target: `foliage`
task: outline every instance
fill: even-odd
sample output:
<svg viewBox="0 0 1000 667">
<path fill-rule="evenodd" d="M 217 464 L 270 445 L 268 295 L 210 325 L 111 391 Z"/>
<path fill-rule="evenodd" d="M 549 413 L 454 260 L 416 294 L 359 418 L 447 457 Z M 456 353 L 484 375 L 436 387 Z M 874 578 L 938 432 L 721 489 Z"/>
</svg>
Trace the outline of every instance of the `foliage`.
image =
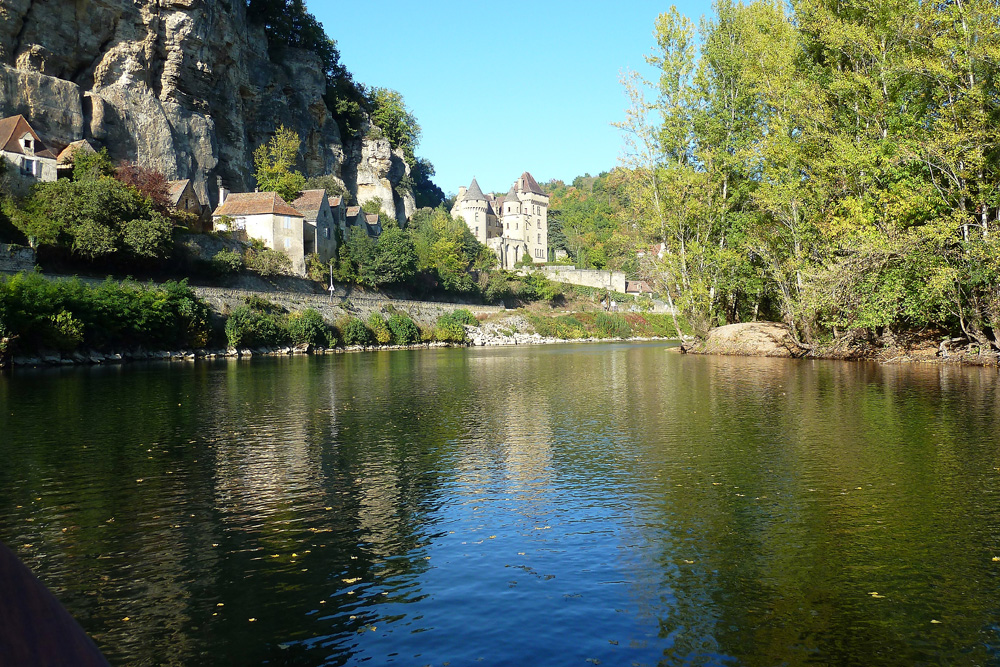
<svg viewBox="0 0 1000 667">
<path fill-rule="evenodd" d="M 484 253 L 493 253 L 478 242 L 461 219 L 453 219 L 443 207 L 435 209 L 420 209 L 412 217 L 406 232 L 412 240 L 416 255 L 416 269 L 445 291 L 463 293 L 473 292 L 477 288 L 469 271 L 479 264 Z"/>
<path fill-rule="evenodd" d="M 231 250 L 223 249 L 215 254 L 211 260 L 212 266 L 219 275 L 232 275 L 240 273 L 245 267 L 243 256 L 238 252 Z"/>
<path fill-rule="evenodd" d="M 596 330 L 602 337 L 611 338 L 628 338 L 632 332 L 624 316 L 616 313 L 611 313 L 599 312 L 595 318 L 595 326 Z"/>
<path fill-rule="evenodd" d="M 166 259 L 171 251 L 172 225 L 168 219 L 152 209 L 151 202 L 137 190 L 111 177 L 94 175 L 92 170 L 79 180 L 62 179 L 35 185 L 30 198 L 19 206 L 6 203 L 4 210 L 16 227 L 37 245 L 58 245 L 70 247 L 74 253 L 91 261 L 117 254 L 128 260 Z M 80 154 L 89 158 L 93 155 Z"/>
<path fill-rule="evenodd" d="M 346 198 L 349 194 L 341 181 L 332 175 L 313 176 L 306 180 L 304 189 L 321 189 L 325 190 L 328 196 L 341 196 Z"/>
<path fill-rule="evenodd" d="M 323 346 L 327 344 L 330 338 L 330 329 L 319 312 L 314 309 L 310 308 L 303 311 L 290 315 L 287 322 L 288 335 L 293 345 L 306 344 L 317 346 Z"/>
<path fill-rule="evenodd" d="M 259 146 L 254 152 L 255 178 L 260 190 L 264 192 L 275 192 L 289 203 L 295 200 L 306 186 L 306 181 L 300 172 L 293 170 L 298 154 L 300 143 L 299 134 L 281 124 L 267 143 Z"/>
<path fill-rule="evenodd" d="M 150 349 L 176 349 L 206 346 L 210 335 L 208 308 L 184 282 L 144 286 L 130 282 L 119 283 L 109 280 L 96 287 L 86 285 L 78 280 L 48 280 L 38 273 L 22 273 L 0 280 L 0 312 L 9 331 L 17 336 L 16 345 L 24 352 L 37 351 L 39 346 L 51 346 L 67 353 L 82 345 L 91 349 L 107 351 L 141 346 Z"/>
<path fill-rule="evenodd" d="M 249 248 L 244 253 L 244 263 L 246 268 L 262 276 L 270 276 L 288 273 L 291 269 L 291 259 L 286 255 L 280 252 L 266 247 L 259 241 L 255 240 Z"/>
<path fill-rule="evenodd" d="M 525 276 L 506 270 L 495 270 L 489 272 L 483 291 L 484 300 L 490 303 L 498 303 L 511 301 L 528 302 L 541 300 L 553 302 L 558 301 L 564 297 L 562 287 L 557 283 L 550 281 L 540 272 L 533 272 Z"/>
<path fill-rule="evenodd" d="M 388 344 L 392 338 L 392 334 L 384 317 L 380 313 L 372 312 L 369 316 L 367 325 L 376 343 L 380 345 Z"/>
<path fill-rule="evenodd" d="M 454 320 L 464 325 L 477 326 L 479 323 L 476 317 L 467 309 L 456 309 L 451 314 Z"/>
<path fill-rule="evenodd" d="M 399 345 L 406 345 L 415 343 L 420 341 L 421 335 L 417 326 L 410 317 L 402 313 L 393 313 L 388 319 L 387 324 L 392 336 L 392 343 Z"/>
<path fill-rule="evenodd" d="M 623 78 L 630 105 L 621 124 L 628 148 L 623 167 L 612 174 L 622 212 L 621 234 L 641 243 L 665 243 L 664 258 L 643 257 L 640 269 L 654 277 L 660 290 L 700 332 L 717 324 L 767 317 L 781 318 L 805 342 L 852 332 L 874 339 L 886 331 L 938 327 L 998 350 L 1000 265 L 995 237 L 1000 190 L 1000 148 L 994 128 L 1000 112 L 996 42 L 999 9 L 992 3 L 897 3 L 874 8 L 854 1 L 839 3 L 803 0 L 787 5 L 759 0 L 745 4 L 722 0 L 698 29 L 673 8 L 655 21 L 656 46 L 647 60 L 660 77 L 650 82 L 631 72 Z"/>
<path fill-rule="evenodd" d="M 372 333 L 359 318 L 353 317 L 349 317 L 338 323 L 337 327 L 340 332 L 345 345 L 369 345 L 372 340 Z"/>
<path fill-rule="evenodd" d="M 434 166 L 429 160 L 417 157 L 411 167 L 410 178 L 412 182 L 411 190 L 414 196 L 417 209 L 426 207 L 433 208 L 439 206 L 445 199 L 445 195 L 442 189 L 435 184 L 431 179 L 436 173 Z"/>
<path fill-rule="evenodd" d="M 143 167 L 134 162 L 122 161 L 115 170 L 114 177 L 121 182 L 135 189 L 148 199 L 153 209 L 164 215 L 168 215 L 170 211 L 169 187 L 167 178 L 163 173 L 151 168 Z"/>
<path fill-rule="evenodd" d="M 382 197 L 375 196 L 364 203 L 361 207 L 362 211 L 367 214 L 371 214 L 382 215 L 383 202 Z"/>
<path fill-rule="evenodd" d="M 311 280 L 324 283 L 329 279 L 330 264 L 324 263 L 316 253 L 311 253 L 305 257 L 307 275 Z"/>
<path fill-rule="evenodd" d="M 230 313 L 225 325 L 225 333 L 229 346 L 235 348 L 262 347 L 276 347 L 286 344 L 289 340 L 288 331 L 282 317 L 278 314 L 256 310 L 248 306 L 239 306 Z"/>
<path fill-rule="evenodd" d="M 72 156 L 73 171 L 72 180 L 77 181 L 83 181 L 105 177 L 114 177 L 116 173 L 116 168 L 105 147 L 96 152 L 75 151 Z"/>
<path fill-rule="evenodd" d="M 419 140 L 421 129 L 414 116 L 406 106 L 401 94 L 394 90 L 386 88 L 374 88 L 371 95 L 371 121 L 382 130 L 393 148 L 399 148 L 403 150 L 406 162 L 411 166 L 415 164 L 414 150 Z"/>
<path fill-rule="evenodd" d="M 467 334 L 461 316 L 456 317 L 455 312 L 442 315 L 437 319 L 434 332 L 435 337 L 438 341 L 463 343 L 468 341 Z"/>
</svg>

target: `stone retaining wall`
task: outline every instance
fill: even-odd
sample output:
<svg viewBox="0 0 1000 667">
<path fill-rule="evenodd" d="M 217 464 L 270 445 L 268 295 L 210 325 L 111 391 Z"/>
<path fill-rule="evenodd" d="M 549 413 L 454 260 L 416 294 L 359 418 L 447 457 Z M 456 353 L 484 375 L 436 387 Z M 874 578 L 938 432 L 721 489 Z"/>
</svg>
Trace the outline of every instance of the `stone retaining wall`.
<svg viewBox="0 0 1000 667">
<path fill-rule="evenodd" d="M 15 273 L 21 271 L 31 271 L 34 267 L 36 263 L 36 258 L 35 251 L 30 248 L 22 246 L 10 244 L 0 244 L 0 272 L 6 272 Z"/>
<path fill-rule="evenodd" d="M 329 296 L 283 292 L 262 291 L 192 286 L 197 295 L 208 303 L 218 312 L 225 312 L 246 303 L 246 297 L 256 297 L 270 301 L 292 311 L 314 308 L 327 320 L 333 322 L 346 314 L 366 319 L 371 312 L 383 312 L 387 306 L 406 313 L 419 324 L 432 325 L 440 315 L 464 308 L 475 314 L 492 314 L 504 311 L 504 307 L 437 302 L 414 301 L 352 295 L 334 294 L 333 299 Z"/>
<path fill-rule="evenodd" d="M 548 279 L 555 281 L 624 293 L 626 286 L 626 278 L 624 272 L 592 269 L 579 269 L 568 266 L 545 266 L 534 269 L 543 272 Z"/>
</svg>

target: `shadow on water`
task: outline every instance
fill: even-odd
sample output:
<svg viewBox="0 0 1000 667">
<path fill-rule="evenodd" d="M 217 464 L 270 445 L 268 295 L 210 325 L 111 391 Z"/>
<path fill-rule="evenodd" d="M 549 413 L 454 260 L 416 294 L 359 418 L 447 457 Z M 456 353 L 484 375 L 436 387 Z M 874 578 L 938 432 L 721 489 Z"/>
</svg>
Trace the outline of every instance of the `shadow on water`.
<svg viewBox="0 0 1000 667">
<path fill-rule="evenodd" d="M 997 661 L 1000 453 L 996 370 L 683 356 L 654 343 L 388 352 L 325 357 L 13 372 L 0 384 L 0 537 L 44 580 L 115 664 L 441 664 L 746 664 L 985 664 Z"/>
</svg>

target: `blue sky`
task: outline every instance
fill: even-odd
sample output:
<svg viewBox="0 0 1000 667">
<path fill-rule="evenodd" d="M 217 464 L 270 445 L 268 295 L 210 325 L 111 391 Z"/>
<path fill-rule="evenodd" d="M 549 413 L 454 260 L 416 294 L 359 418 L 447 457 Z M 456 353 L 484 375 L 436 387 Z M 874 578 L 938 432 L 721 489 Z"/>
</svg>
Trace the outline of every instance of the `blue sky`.
<svg viewBox="0 0 1000 667">
<path fill-rule="evenodd" d="M 505 191 L 524 169 L 541 181 L 557 178 L 568 181 L 587 172 L 595 174 L 616 166 L 622 139 L 610 122 L 622 119 L 626 101 L 618 78 L 622 68 L 643 69 L 643 56 L 653 48 L 653 19 L 671 5 L 647 0 L 556 2 L 512 0 L 502 3 L 440 1 L 324 2 L 313 0 L 307 6 L 338 44 L 344 64 L 362 84 L 398 89 L 423 128 L 417 154 L 436 165 L 435 182 L 448 194 L 476 178 L 485 191 Z M 711 8 L 707 2 L 677 3 L 679 10 L 695 22 Z"/>
</svg>

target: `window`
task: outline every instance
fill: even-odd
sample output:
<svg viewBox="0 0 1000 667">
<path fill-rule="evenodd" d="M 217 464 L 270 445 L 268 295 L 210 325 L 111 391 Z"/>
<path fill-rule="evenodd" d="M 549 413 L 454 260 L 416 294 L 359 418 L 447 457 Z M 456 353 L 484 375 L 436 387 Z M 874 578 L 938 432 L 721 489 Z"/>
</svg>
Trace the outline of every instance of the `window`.
<svg viewBox="0 0 1000 667">
<path fill-rule="evenodd" d="M 28 176 L 36 176 L 36 172 L 38 164 L 36 160 L 24 159 L 21 165 L 21 174 Z"/>
<path fill-rule="evenodd" d="M 292 228 L 291 221 L 291 217 L 289 216 L 284 216 L 283 221 L 283 225 L 285 229 L 290 229 Z"/>
<path fill-rule="evenodd" d="M 25 134 L 22 138 L 22 146 L 24 150 L 34 151 L 33 144 L 33 140 L 30 135 Z"/>
<path fill-rule="evenodd" d="M 542 243 L 541 236 L 541 234 L 538 234 L 538 238 L 537 243 L 540 244 Z"/>
<path fill-rule="evenodd" d="M 284 241 L 284 247 L 286 250 L 290 249 L 292 244 L 292 240 L 289 238 L 285 238 Z"/>
<path fill-rule="evenodd" d="M 475 232 L 474 232 L 478 237 L 478 226 L 475 227 Z"/>
</svg>

